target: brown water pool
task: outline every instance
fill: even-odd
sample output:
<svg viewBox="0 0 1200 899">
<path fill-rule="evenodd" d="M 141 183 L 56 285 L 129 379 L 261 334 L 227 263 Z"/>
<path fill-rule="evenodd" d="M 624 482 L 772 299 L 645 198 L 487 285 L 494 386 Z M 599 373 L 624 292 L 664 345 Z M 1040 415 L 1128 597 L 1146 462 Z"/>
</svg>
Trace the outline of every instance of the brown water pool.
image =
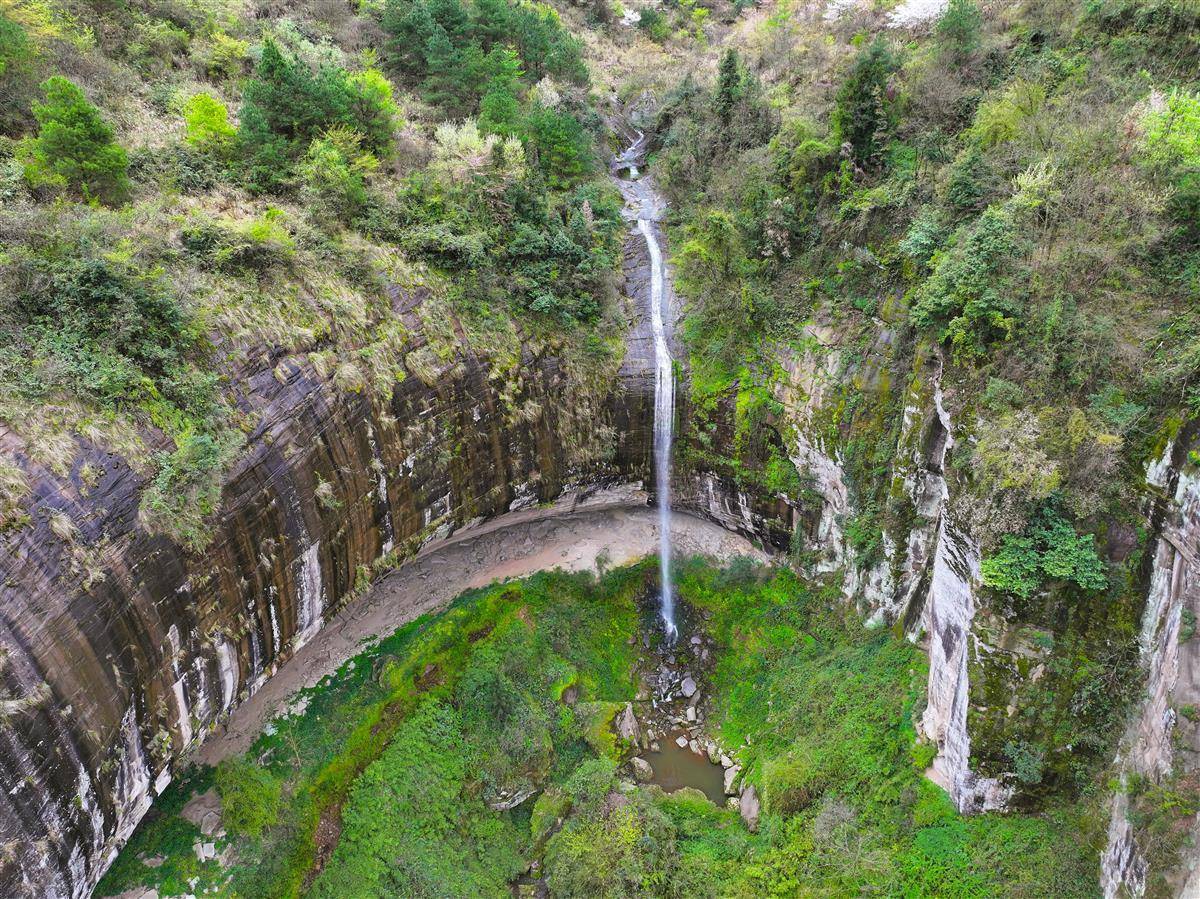
<svg viewBox="0 0 1200 899">
<path fill-rule="evenodd" d="M 725 804 L 724 783 L 724 773 L 721 766 L 710 763 L 706 756 L 695 754 L 685 747 L 681 749 L 674 741 L 682 733 L 677 731 L 667 735 L 659 741 L 661 750 L 657 752 L 647 752 L 644 756 L 653 768 L 654 775 L 650 782 L 657 784 L 666 792 L 672 792 L 683 787 L 692 787 L 700 790 L 711 800 L 719 806 Z"/>
</svg>

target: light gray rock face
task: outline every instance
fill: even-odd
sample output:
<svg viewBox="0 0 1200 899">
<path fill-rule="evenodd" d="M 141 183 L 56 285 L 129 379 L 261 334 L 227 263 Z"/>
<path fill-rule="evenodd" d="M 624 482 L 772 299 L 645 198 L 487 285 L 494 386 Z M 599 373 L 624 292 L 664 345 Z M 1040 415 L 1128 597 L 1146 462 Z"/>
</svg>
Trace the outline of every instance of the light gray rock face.
<svg viewBox="0 0 1200 899">
<path fill-rule="evenodd" d="M 686 697 L 690 698 L 695 695 L 698 689 L 696 682 L 689 674 L 683 680 L 680 687 L 682 694 Z"/>
<path fill-rule="evenodd" d="M 1133 773 L 1157 783 L 1172 774 L 1178 764 L 1190 765 L 1200 747 L 1200 731 L 1194 723 L 1178 717 L 1175 710 L 1200 700 L 1200 640 L 1180 638 L 1185 616 L 1193 622 L 1200 607 L 1200 564 L 1196 555 L 1200 548 L 1200 477 L 1188 469 L 1184 444 L 1168 446 L 1163 455 L 1147 470 L 1147 485 L 1165 494 L 1139 641 L 1141 662 L 1147 676 L 1141 707 L 1124 738 L 1117 762 L 1121 772 L 1121 787 L 1113 799 L 1107 846 L 1101 858 L 1101 886 L 1106 899 L 1123 895 L 1144 896 L 1149 868 L 1128 817 L 1127 775 Z M 1182 896 L 1200 896 L 1200 864 L 1186 872 L 1174 872 L 1173 879 Z M 1180 759 L 1177 746 L 1188 750 Z"/>
<path fill-rule="evenodd" d="M 740 765 L 734 765 L 724 770 L 724 791 L 726 795 L 735 795 L 737 791 L 735 787 L 736 781 L 742 770 Z"/>
<path fill-rule="evenodd" d="M 929 672 L 926 707 L 921 720 L 921 733 L 938 747 L 938 753 L 929 772 L 930 777 L 947 791 L 962 812 L 986 811 L 1003 808 L 1013 792 L 995 779 L 978 777 L 969 769 L 970 739 L 967 729 L 969 695 L 968 658 L 972 638 L 971 626 L 975 611 L 973 590 L 979 576 L 979 551 L 974 542 L 955 529 L 947 517 L 943 516 L 937 539 L 937 547 L 928 595 L 925 602 L 922 624 L 929 644 Z"/>
</svg>

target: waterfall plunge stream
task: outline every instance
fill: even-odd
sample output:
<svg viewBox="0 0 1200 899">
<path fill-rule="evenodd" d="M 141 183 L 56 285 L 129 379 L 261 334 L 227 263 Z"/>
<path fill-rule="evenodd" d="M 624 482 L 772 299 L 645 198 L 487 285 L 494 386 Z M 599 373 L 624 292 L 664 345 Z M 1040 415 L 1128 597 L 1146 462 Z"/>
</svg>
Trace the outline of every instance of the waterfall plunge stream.
<svg viewBox="0 0 1200 899">
<path fill-rule="evenodd" d="M 662 209 L 661 199 L 647 180 L 639 179 L 638 162 L 644 153 L 645 135 L 639 131 L 637 138 L 617 159 L 618 172 L 628 170 L 628 180 L 621 180 L 628 211 L 636 217 L 638 229 L 646 243 L 650 265 L 650 307 L 655 369 L 654 460 L 659 529 L 659 550 L 661 593 L 661 616 L 668 641 L 674 641 L 678 634 L 671 577 L 670 492 L 670 473 L 674 418 L 674 381 L 673 360 L 668 343 L 664 311 L 668 301 L 664 260 L 654 224 Z"/>
</svg>

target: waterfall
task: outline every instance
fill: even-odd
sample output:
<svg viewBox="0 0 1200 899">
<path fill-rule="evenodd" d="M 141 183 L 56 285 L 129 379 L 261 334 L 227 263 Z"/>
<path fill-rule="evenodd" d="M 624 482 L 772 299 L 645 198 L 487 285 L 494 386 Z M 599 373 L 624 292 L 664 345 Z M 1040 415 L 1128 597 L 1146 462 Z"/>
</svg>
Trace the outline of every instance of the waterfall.
<svg viewBox="0 0 1200 899">
<path fill-rule="evenodd" d="M 645 135 L 639 131 L 637 138 L 616 161 L 617 170 L 627 170 L 629 180 L 623 183 L 623 192 L 637 219 L 637 227 L 645 242 L 650 261 L 650 296 L 651 328 L 654 346 L 655 387 L 654 440 L 654 464 L 659 526 L 659 550 L 661 593 L 661 616 L 668 640 L 672 641 L 677 637 L 671 576 L 670 493 L 670 472 L 674 417 L 674 371 L 665 322 L 668 302 L 663 254 L 653 224 L 661 208 L 660 199 L 646 180 L 639 180 L 638 162 L 644 150 Z"/>
<path fill-rule="evenodd" d="M 659 524 L 659 547 L 661 582 L 661 614 L 668 639 L 673 640 L 677 634 L 671 578 L 670 512 L 670 472 L 674 409 L 674 382 L 673 361 L 667 341 L 664 324 L 663 307 L 665 293 L 662 254 L 650 221 L 646 218 L 639 218 L 639 229 L 646 241 L 651 260 L 651 304 L 656 366 L 654 436 L 654 455 Z"/>
</svg>

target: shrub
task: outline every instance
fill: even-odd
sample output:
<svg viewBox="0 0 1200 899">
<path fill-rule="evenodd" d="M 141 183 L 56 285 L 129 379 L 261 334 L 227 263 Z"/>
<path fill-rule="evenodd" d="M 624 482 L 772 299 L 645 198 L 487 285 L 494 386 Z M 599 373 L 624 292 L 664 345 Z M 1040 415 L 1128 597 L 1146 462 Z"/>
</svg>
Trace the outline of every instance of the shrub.
<svg viewBox="0 0 1200 899">
<path fill-rule="evenodd" d="M 224 760 L 216 769 L 215 780 L 222 804 L 222 822 L 229 832 L 236 835 L 259 836 L 265 828 L 274 825 L 278 819 L 281 797 L 281 784 L 265 768 L 243 757 Z"/>
<path fill-rule="evenodd" d="M 133 402 L 166 399 L 202 418 L 209 410 L 209 399 L 200 400 L 186 386 L 198 375 L 187 365 L 187 357 L 198 348 L 190 322 L 158 276 L 119 263 L 74 243 L 45 251 L 43 255 L 16 257 L 10 295 L 0 297 L 0 331 L 6 335 L 0 346 L 0 366 L 8 386 L 32 401 L 63 391 L 113 409 Z"/>
<path fill-rule="evenodd" d="M 229 122 L 227 109 L 224 103 L 206 93 L 199 93 L 192 96 L 185 104 L 183 110 L 185 125 L 185 141 L 190 145 L 200 150 L 222 155 L 231 150 L 236 136 L 236 131 Z"/>
<path fill-rule="evenodd" d="M 33 112 L 40 126 L 38 134 L 24 143 L 22 147 L 27 180 L 34 186 L 44 184 L 75 191 L 88 200 L 98 199 L 111 204 L 123 200 L 129 192 L 128 159 L 125 150 L 114 142 L 112 128 L 101 119 L 99 112 L 87 99 L 79 87 L 62 76 L 53 76 L 42 84 L 47 101 L 34 104 Z"/>
<path fill-rule="evenodd" d="M 819 799 L 825 788 L 824 777 L 816 754 L 807 747 L 800 747 L 787 754 L 770 759 L 762 770 L 763 794 L 767 809 L 770 813 L 788 817 L 806 809 Z"/>
<path fill-rule="evenodd" d="M 662 43 L 670 36 L 670 25 L 665 15 L 655 7 L 646 7 L 639 11 L 638 26 L 653 42 Z"/>
<path fill-rule="evenodd" d="M 945 10 L 937 22 L 936 34 L 939 45 L 957 61 L 963 60 L 976 50 L 979 46 L 982 23 L 982 12 L 977 0 L 950 0 Z"/>
<path fill-rule="evenodd" d="M 23 28 L 0 12 L 0 133 L 16 131 L 24 123 L 26 116 L 25 109 L 29 92 L 34 56 L 33 48 Z"/>
<path fill-rule="evenodd" d="M 1021 309 L 1005 277 L 1007 265 L 1017 253 L 1017 236 L 1011 216 L 1006 210 L 990 206 L 975 223 L 958 231 L 956 245 L 935 257 L 933 273 L 917 290 L 912 311 L 913 320 L 920 327 L 938 326 L 938 338 L 951 343 L 957 356 L 982 356 L 990 343 L 1010 338 L 1014 333 Z"/>
<path fill-rule="evenodd" d="M 245 221 L 234 222 L 198 216 L 186 224 L 181 231 L 181 239 L 185 249 L 208 258 L 219 268 L 252 270 L 261 273 L 284 265 L 291 260 L 294 249 L 294 240 L 285 224 L 282 210 L 269 208 L 256 218 Z"/>
<path fill-rule="evenodd" d="M 1096 551 L 1093 537 L 1089 534 L 1078 535 L 1070 524 L 1051 508 L 1044 508 L 1024 535 L 1004 535 L 998 552 L 982 561 L 982 581 L 993 589 L 1028 599 L 1048 580 L 1069 582 L 1084 590 L 1095 591 L 1104 589 L 1108 582 L 1103 563 Z"/>
<path fill-rule="evenodd" d="M 301 199 L 317 220 L 349 222 L 363 210 L 368 200 L 364 177 L 376 167 L 377 162 L 371 154 L 359 150 L 360 137 L 356 133 L 344 128 L 333 128 L 323 137 L 313 141 L 307 153 L 297 166 L 297 174 L 301 189 Z"/>
</svg>

